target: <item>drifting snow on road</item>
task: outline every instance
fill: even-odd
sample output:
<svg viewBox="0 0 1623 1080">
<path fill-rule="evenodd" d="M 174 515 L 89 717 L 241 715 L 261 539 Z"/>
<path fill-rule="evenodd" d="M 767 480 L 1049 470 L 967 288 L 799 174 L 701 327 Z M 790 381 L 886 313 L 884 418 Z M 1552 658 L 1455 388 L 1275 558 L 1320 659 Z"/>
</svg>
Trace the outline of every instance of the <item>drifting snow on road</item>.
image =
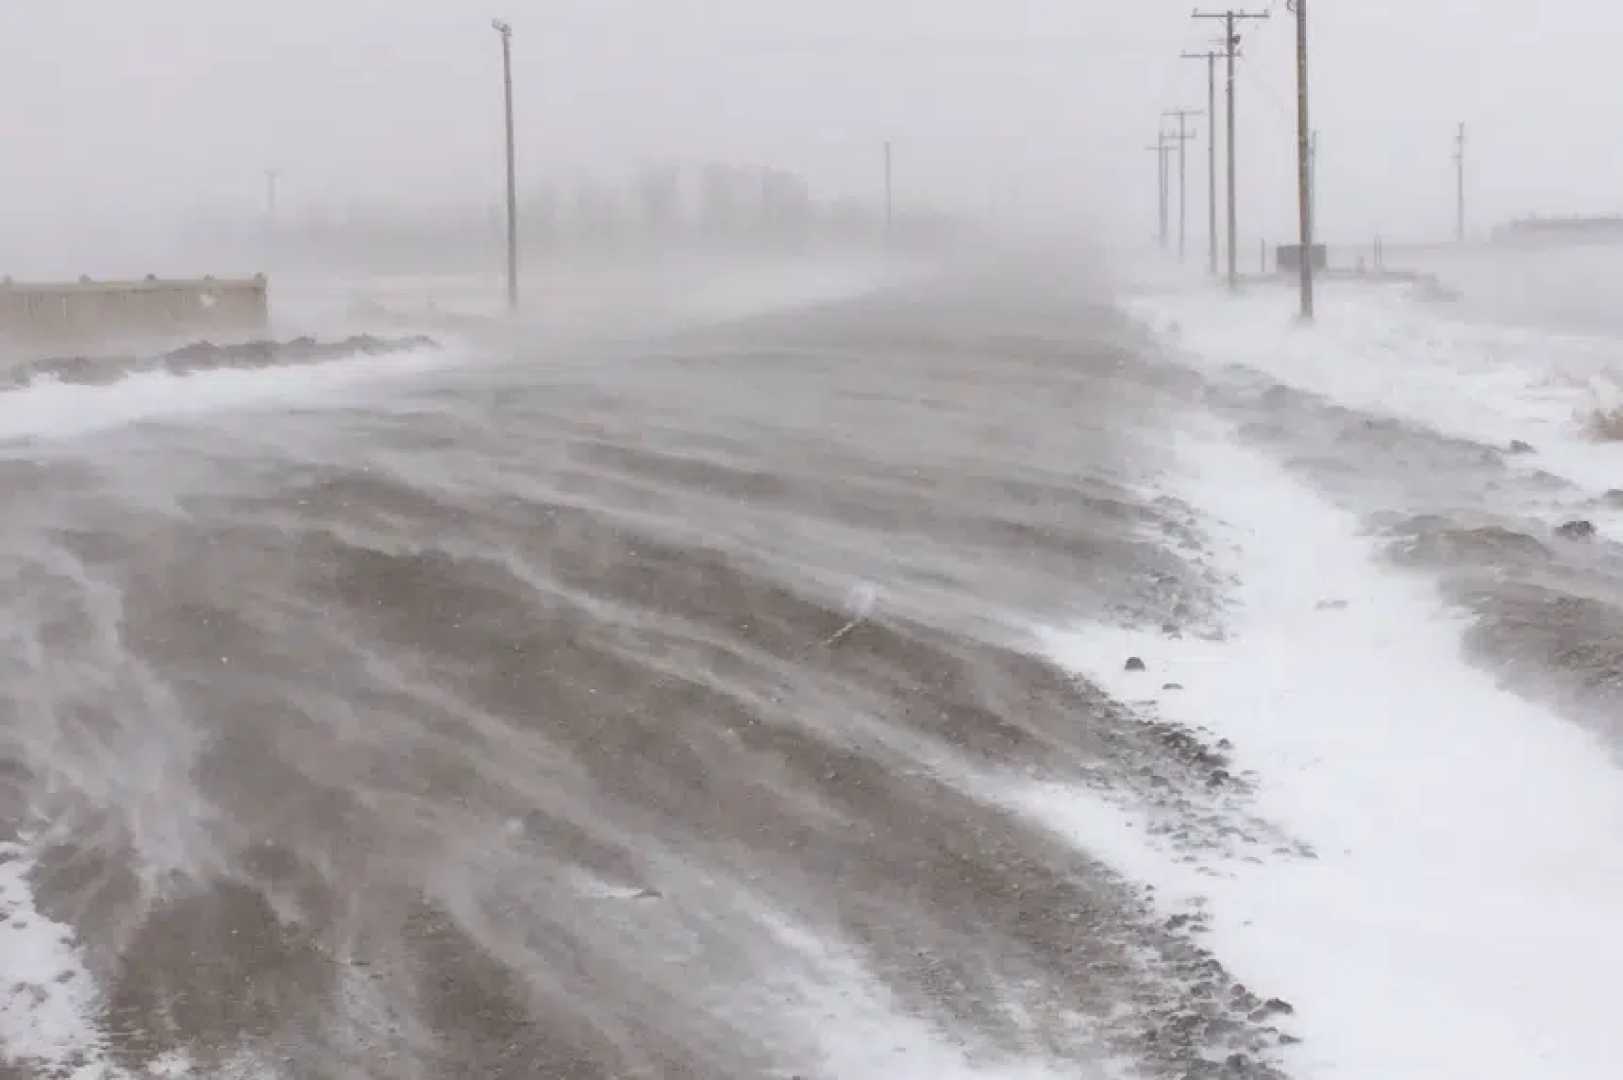
<svg viewBox="0 0 1623 1080">
<path fill-rule="evenodd" d="M 0 729 L 0 815 L 22 921 L 51 935 L 11 977 L 41 990 L 7 999 L 3 1049 L 13 1074 L 356 1077 L 824 1077 L 1273 1076 L 1279 1024 L 1249 1017 L 1220 961 L 1188 934 L 1166 927 L 1139 886 L 984 796 L 971 778 L 1001 772 L 1160 797 L 1145 776 L 1200 800 L 1205 778 L 1183 733 L 1138 721 L 1030 650 L 1033 613 L 1160 622 L 1206 609 L 1212 590 L 1187 560 L 1188 513 L 1135 494 L 1178 377 L 1139 360 L 1089 277 L 1052 268 L 904 287 L 850 301 L 628 339 L 623 327 L 517 351 L 466 343 L 399 355 L 171 372 L 143 365 L 100 386 L 39 379 L 0 395 L 0 463 L 15 504 L 0 526 L 6 714 Z"/>
<path fill-rule="evenodd" d="M 1604 928 L 1623 898 L 1617 741 L 1619 574 L 1599 447 L 1566 430 L 1505 353 L 1454 413 L 1427 404 L 1474 370 L 1459 356 L 1388 401 L 1319 355 L 1359 356 L 1358 319 L 1285 336 L 1262 298 L 1220 307 L 1198 290 L 1133 297 L 1123 311 L 1074 263 L 1022 261 L 893 286 L 790 310 L 716 313 L 512 343 L 461 338 L 388 356 L 268 355 L 183 370 L 141 361 L 92 386 L 43 370 L 0 394 L 0 466 L 12 504 L 0 527 L 0 947 L 0 1077 L 442 1077 L 1191 1078 L 1599 1076 L 1621 1052 L 1604 1011 L 1615 949 Z M 1444 334 L 1426 315 L 1381 300 L 1370 316 Z M 1582 511 L 1595 535 L 1559 531 Z"/>
</svg>

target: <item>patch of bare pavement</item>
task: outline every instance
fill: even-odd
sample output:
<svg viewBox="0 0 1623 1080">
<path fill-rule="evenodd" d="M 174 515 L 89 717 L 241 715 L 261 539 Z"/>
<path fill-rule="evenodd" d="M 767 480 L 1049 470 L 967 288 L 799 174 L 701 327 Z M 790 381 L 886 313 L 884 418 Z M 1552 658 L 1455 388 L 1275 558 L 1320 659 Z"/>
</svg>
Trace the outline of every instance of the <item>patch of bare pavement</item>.
<svg viewBox="0 0 1623 1080">
<path fill-rule="evenodd" d="M 1151 492 L 1159 432 L 1188 393 L 1184 377 L 1147 362 L 1083 275 L 1051 267 L 926 286 L 647 343 L 433 373 L 378 389 L 376 408 L 192 418 L 0 448 L 0 468 L 27 491 L 0 526 L 5 634 L 0 732 L 0 856 L 20 872 L 0 879 L 0 1077 L 1018 1077 L 1275 1078 L 1292 1008 L 1233 977 L 1204 944 L 1200 912 L 1166 918 L 1149 891 L 1000 804 L 987 780 L 1043 779 L 1143 807 L 1192 860 L 1282 845 L 1246 813 L 1249 782 L 1224 745 L 1123 704 L 1034 656 L 1025 627 L 1085 615 L 1191 634 L 1218 632 L 1225 582 L 1209 569 L 1192 512 Z"/>
</svg>

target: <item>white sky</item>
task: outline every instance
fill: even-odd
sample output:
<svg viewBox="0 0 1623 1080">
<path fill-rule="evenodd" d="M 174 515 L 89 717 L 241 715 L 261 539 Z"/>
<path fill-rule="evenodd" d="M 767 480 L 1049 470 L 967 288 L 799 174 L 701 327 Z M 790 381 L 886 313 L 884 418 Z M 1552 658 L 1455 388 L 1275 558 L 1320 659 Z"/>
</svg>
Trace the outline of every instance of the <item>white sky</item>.
<svg viewBox="0 0 1623 1080">
<path fill-rule="evenodd" d="M 1211 40 L 1216 24 L 1191 22 L 1186 0 L 491 0 L 283 0 L 8 0 L 0 16 L 0 126 L 7 148 L 1 230 L 79 227 L 118 230 L 199 206 L 259 206 L 267 167 L 281 168 L 286 202 L 391 200 L 407 204 L 494 199 L 500 187 L 499 45 L 488 19 L 499 14 L 514 23 L 523 179 L 615 173 L 649 156 L 751 160 L 805 171 L 819 194 L 871 195 L 878 186 L 880 141 L 895 138 L 901 194 L 981 211 L 995 204 L 1103 221 L 1129 232 L 1153 228 L 1154 168 L 1148 146 L 1161 108 L 1205 106 L 1205 67 L 1176 57 Z M 1452 131 L 1460 119 L 1472 125 L 1472 218 L 1481 228 L 1518 213 L 1623 209 L 1623 81 L 1613 76 L 1623 12 L 1594 0 L 1545 5 L 1495 0 L 1315 0 L 1315 126 L 1322 132 L 1321 223 L 1333 240 L 1444 235 L 1452 226 Z M 1276 19 L 1249 27 L 1241 79 L 1242 229 L 1283 239 L 1292 222 L 1292 33 L 1282 0 L 1255 0 Z M 1190 161 L 1192 235 L 1203 234 L 1204 144 Z"/>
</svg>

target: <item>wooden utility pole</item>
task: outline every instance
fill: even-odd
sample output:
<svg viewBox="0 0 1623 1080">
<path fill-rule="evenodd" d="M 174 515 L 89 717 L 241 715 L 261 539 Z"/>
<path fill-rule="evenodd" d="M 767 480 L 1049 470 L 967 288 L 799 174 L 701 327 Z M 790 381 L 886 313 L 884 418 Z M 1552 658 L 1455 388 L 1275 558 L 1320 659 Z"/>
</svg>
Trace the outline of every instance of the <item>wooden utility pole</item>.
<svg viewBox="0 0 1623 1080">
<path fill-rule="evenodd" d="M 1240 39 L 1235 29 L 1238 21 L 1266 19 L 1270 17 L 1268 12 L 1255 13 L 1232 10 L 1221 12 L 1194 12 L 1192 17 L 1198 19 L 1222 19 L 1225 24 L 1225 52 L 1227 63 L 1227 157 L 1228 241 L 1228 280 L 1231 288 L 1238 288 L 1237 204 L 1236 193 L 1237 172 L 1236 161 L 1236 112 L 1235 108 L 1236 86 L 1235 60 Z"/>
<path fill-rule="evenodd" d="M 1158 240 L 1160 248 L 1164 251 L 1169 247 L 1169 219 L 1168 160 L 1173 138 L 1164 132 L 1159 134 L 1157 144 L 1145 149 L 1157 155 L 1158 191 Z"/>
<path fill-rule="evenodd" d="M 1208 199 L 1209 220 L 1208 227 L 1210 273 L 1215 277 L 1218 273 L 1217 168 L 1216 68 L 1216 62 L 1220 55 L 1216 50 L 1203 53 L 1182 53 L 1183 59 L 1204 60 L 1208 65 L 1208 106 L 1207 113 L 1209 126 L 1208 141 L 1209 158 Z"/>
<path fill-rule="evenodd" d="M 1296 15 L 1298 95 L 1298 166 L 1300 291 L 1301 319 L 1311 321 L 1314 316 L 1314 224 L 1312 210 L 1312 138 L 1309 115 L 1308 0 L 1286 0 Z"/>
<path fill-rule="evenodd" d="M 1201 110 L 1170 110 L 1163 113 L 1163 117 L 1177 117 L 1179 124 L 1178 134 L 1170 137 L 1176 140 L 1178 153 L 1179 187 L 1179 215 L 1178 252 L 1180 262 L 1184 261 L 1186 253 L 1187 214 L 1186 207 L 1186 148 L 1188 141 L 1198 136 L 1187 130 L 1187 117 L 1205 115 Z"/>
<path fill-rule="evenodd" d="M 1319 133 L 1314 131 L 1311 137 L 1309 149 L 1310 171 L 1310 213 L 1314 237 L 1319 236 L 1318 227 L 1319 218 L 1317 213 L 1318 199 L 1319 157 Z"/>
<path fill-rule="evenodd" d="M 502 39 L 506 136 L 507 240 L 507 296 L 509 311 L 516 311 L 519 303 L 517 198 L 511 46 L 512 27 L 499 19 L 492 24 Z"/>
<path fill-rule="evenodd" d="M 893 142 L 887 139 L 884 143 L 883 163 L 884 168 L 885 230 L 887 239 L 889 239 L 892 231 L 893 223 Z"/>
<path fill-rule="evenodd" d="M 1457 131 L 1455 158 L 1457 177 L 1457 215 L 1456 234 L 1457 242 L 1463 245 L 1466 239 L 1465 192 L 1466 124 L 1461 122 Z"/>
</svg>

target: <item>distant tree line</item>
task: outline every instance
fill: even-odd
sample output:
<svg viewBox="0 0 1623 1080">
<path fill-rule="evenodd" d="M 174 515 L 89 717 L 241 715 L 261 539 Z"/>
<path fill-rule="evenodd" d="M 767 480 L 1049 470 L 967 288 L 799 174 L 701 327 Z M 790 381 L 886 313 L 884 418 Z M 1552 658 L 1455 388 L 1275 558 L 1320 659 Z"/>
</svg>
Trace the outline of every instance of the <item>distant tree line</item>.
<svg viewBox="0 0 1623 1080">
<path fill-rule="evenodd" d="M 915 211 L 898 218 L 888 238 L 882 209 L 853 199 L 817 201 L 804 177 L 782 169 L 712 163 L 686 167 L 671 163 L 651 163 L 620 183 L 584 176 L 568 181 L 542 180 L 520 194 L 521 243 L 529 252 L 583 255 L 648 252 L 668 249 L 791 253 L 819 247 L 903 243 L 915 246 L 943 242 L 957 230 L 947 218 Z M 316 204 L 285 212 L 278 217 L 199 213 L 188 225 L 191 238 L 201 244 L 264 252 L 269 264 L 444 269 L 485 265 L 504 240 L 504 211 L 499 203 L 412 208 L 369 202 L 338 207 Z"/>
</svg>

